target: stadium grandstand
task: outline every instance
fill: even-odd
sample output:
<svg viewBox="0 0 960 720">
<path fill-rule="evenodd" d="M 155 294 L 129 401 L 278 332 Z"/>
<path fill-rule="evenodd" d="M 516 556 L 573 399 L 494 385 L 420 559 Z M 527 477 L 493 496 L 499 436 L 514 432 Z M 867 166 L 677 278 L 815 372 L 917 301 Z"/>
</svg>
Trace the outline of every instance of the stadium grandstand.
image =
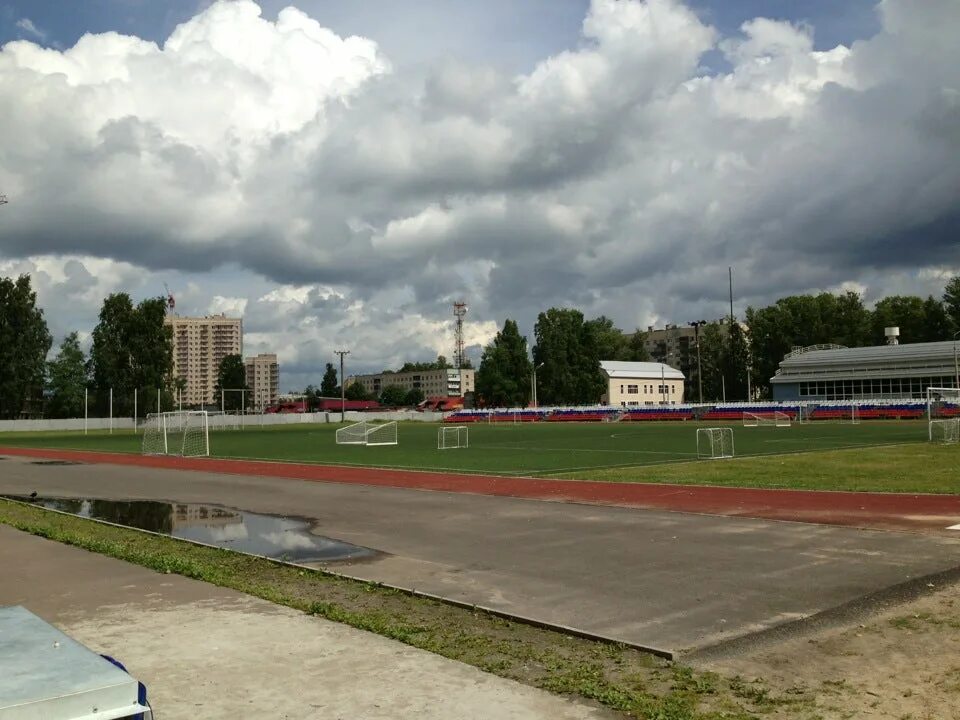
<svg viewBox="0 0 960 720">
<path fill-rule="evenodd" d="M 777 401 L 822 402 L 857 400 L 923 400 L 928 387 L 956 388 L 958 384 L 956 345 L 952 342 L 897 344 L 857 348 L 815 346 L 795 350 L 785 357 L 771 381 L 773 399 Z"/>
</svg>

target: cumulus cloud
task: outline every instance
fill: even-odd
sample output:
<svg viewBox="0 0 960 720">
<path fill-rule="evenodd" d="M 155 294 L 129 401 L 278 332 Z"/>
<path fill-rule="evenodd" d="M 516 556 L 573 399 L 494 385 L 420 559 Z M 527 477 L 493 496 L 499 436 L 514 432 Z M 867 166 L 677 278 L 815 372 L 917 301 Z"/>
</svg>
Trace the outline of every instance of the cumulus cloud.
<svg viewBox="0 0 960 720">
<path fill-rule="evenodd" d="M 9 263 L 34 264 L 69 298 L 80 284 L 93 294 L 127 280 L 129 273 L 95 285 L 78 270 L 40 268 L 72 257 L 93 277 L 100 261 L 178 280 L 189 308 L 244 313 L 248 350 L 279 352 L 287 367 L 306 378 L 340 345 L 357 348 L 351 358 L 371 368 L 452 351 L 448 304 L 463 296 L 471 302 L 472 342 L 482 346 L 505 316 L 518 318 L 529 333 L 538 310 L 570 303 L 629 327 L 722 313 L 727 265 L 734 265 L 739 308 L 801 290 L 852 287 L 873 298 L 893 287 L 936 293 L 942 273 L 958 265 L 956 241 L 960 214 L 960 48 L 952 34 L 960 24 L 960 6 L 952 0 L 882 0 L 879 33 L 848 46 L 817 50 L 814 27 L 761 18 L 749 20 L 735 36 L 723 37 L 680 0 L 592 0 L 577 44 L 516 77 L 463 61 L 438 63 L 424 78 L 394 67 L 372 39 L 338 36 L 293 7 L 268 20 L 251 0 L 214 3 L 177 28 L 162 45 L 114 33 L 87 35 L 63 52 L 19 40 L 0 49 L 0 133 L 17 141 L 0 146 L 0 187 L 10 198 L 0 224 L 0 253 Z M 728 65 L 721 73 L 704 70 L 704 56 L 721 52 Z"/>
</svg>

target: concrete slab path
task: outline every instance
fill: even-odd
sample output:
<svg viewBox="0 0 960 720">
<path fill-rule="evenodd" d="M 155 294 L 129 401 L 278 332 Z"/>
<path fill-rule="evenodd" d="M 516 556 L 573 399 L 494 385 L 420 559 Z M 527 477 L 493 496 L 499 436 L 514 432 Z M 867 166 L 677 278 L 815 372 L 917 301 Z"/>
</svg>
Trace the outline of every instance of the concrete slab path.
<svg viewBox="0 0 960 720">
<path fill-rule="evenodd" d="M 390 640 L 225 589 L 173 575 L 165 575 L 0 526 L 0 605 L 23 605 L 90 648 L 119 658 L 133 675 L 145 683 L 158 718 L 165 720 L 244 718 L 393 719 L 397 718 L 501 720 L 548 718 L 562 720 L 600 720 L 620 715 L 490 675 L 471 667 Z"/>
</svg>

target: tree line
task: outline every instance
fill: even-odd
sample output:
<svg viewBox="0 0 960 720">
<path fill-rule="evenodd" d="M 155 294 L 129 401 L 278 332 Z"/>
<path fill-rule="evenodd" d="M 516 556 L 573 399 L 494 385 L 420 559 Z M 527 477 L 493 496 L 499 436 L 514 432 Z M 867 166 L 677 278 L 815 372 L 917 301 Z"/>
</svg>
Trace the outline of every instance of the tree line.
<svg viewBox="0 0 960 720">
<path fill-rule="evenodd" d="M 24 416 L 80 417 L 86 397 L 91 415 L 106 415 L 113 389 L 113 415 L 132 416 L 135 389 L 140 416 L 157 407 L 170 408 L 183 382 L 173 377 L 172 330 L 164 321 L 167 301 L 162 297 L 148 298 L 135 305 L 127 293 L 110 294 L 103 302 L 93 334 L 89 356 L 84 355 L 77 332 L 65 336 L 52 360 L 47 360 L 53 342 L 28 275 L 0 279 L 0 419 Z M 698 399 L 701 381 L 705 401 L 770 397 L 770 381 L 784 356 L 795 347 L 832 343 L 853 347 L 883 344 L 885 327 L 899 326 L 901 343 L 951 340 L 960 330 L 960 279 L 960 275 L 947 281 L 941 298 L 892 295 L 867 308 L 856 292 L 785 296 L 769 306 L 745 310 L 746 330 L 733 318 L 703 326 L 699 333 L 699 363 L 695 361 L 696 345 L 689 343 L 681 360 L 687 374 L 686 399 Z M 605 316 L 587 320 L 579 309 L 553 308 L 539 314 L 533 327 L 533 348 L 511 318 L 483 350 L 475 381 L 478 402 L 493 406 L 525 406 L 532 399 L 534 373 L 538 401 L 546 405 L 598 403 L 606 387 L 600 360 L 649 361 L 644 331 L 624 332 Z M 370 398 L 356 382 L 346 389 L 348 399 L 377 399 L 387 406 L 416 405 L 424 399 L 422 391 L 386 384 L 378 398 Z M 217 388 L 246 388 L 242 357 L 234 355 L 225 358 L 218 371 Z M 340 397 L 336 368 L 327 362 L 320 388 L 307 387 L 307 401 L 315 406 L 320 397 Z M 408 363 L 396 372 L 443 369 L 450 365 L 442 355 L 434 363 Z M 240 409 L 240 393 L 229 393 L 227 410 Z"/>
<path fill-rule="evenodd" d="M 901 343 L 948 341 L 960 332 L 960 275 L 947 281 L 941 298 L 896 295 L 880 299 L 872 309 L 867 308 L 859 294 L 851 292 L 787 296 L 764 308 L 747 307 L 744 326 L 732 317 L 700 327 L 697 340 L 680 352 L 679 362 L 686 375 L 685 397 L 689 402 L 699 399 L 701 382 L 704 402 L 770 398 L 770 382 L 782 360 L 794 347 L 827 344 L 857 347 L 885 344 L 884 328 L 899 326 Z M 508 318 L 492 342 L 485 347 L 476 376 L 478 403 L 494 406 L 525 406 L 531 401 L 534 371 L 536 367 L 537 397 L 540 404 L 573 405 L 598 403 L 607 386 L 599 364 L 603 360 L 650 361 L 646 345 L 647 333 L 638 329 L 631 333 L 617 329 L 608 317 L 586 320 L 580 311 L 567 308 L 552 308 L 539 314 L 533 330 L 535 344 L 530 352 L 514 320 Z"/>
<path fill-rule="evenodd" d="M 61 418 L 92 416 L 133 416 L 135 401 L 137 414 L 143 416 L 159 407 L 165 410 L 175 407 L 176 393 L 183 388 L 182 380 L 173 377 L 172 330 L 165 322 L 166 298 L 148 298 L 135 305 L 128 293 L 114 293 L 104 299 L 92 336 L 89 355 L 84 354 L 78 332 L 71 332 L 62 340 L 54 357 L 47 360 L 53 342 L 43 310 L 37 306 L 29 275 L 21 275 L 16 279 L 0 278 L 0 419 L 13 419 L 23 416 Z M 236 355 L 225 358 L 220 368 L 218 387 L 245 388 L 242 357 Z M 239 396 L 228 400 L 233 406 L 240 403 Z"/>
</svg>

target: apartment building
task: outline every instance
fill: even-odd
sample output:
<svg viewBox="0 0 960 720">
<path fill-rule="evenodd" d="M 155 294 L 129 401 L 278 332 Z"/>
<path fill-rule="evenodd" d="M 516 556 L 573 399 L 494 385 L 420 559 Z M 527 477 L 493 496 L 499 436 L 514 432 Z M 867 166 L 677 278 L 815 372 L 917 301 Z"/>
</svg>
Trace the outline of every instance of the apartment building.
<svg viewBox="0 0 960 720">
<path fill-rule="evenodd" d="M 242 318 L 229 318 L 222 314 L 204 317 L 181 317 L 168 314 L 164 323 L 172 328 L 173 350 L 173 375 L 184 383 L 183 406 L 190 407 L 219 403 L 219 399 L 214 397 L 214 392 L 219 366 L 225 356 L 233 354 L 242 354 Z"/>
<path fill-rule="evenodd" d="M 693 326 L 687 325 L 668 324 L 663 328 L 648 327 L 646 332 L 645 347 L 652 360 L 662 363 L 682 373 L 685 379 L 687 397 L 696 398 L 695 390 L 698 379 L 698 373 L 696 351 L 697 334 Z M 729 333 L 729 322 L 726 317 L 710 323 L 718 326 L 721 338 L 726 339 Z M 747 329 L 746 325 L 741 323 L 741 328 Z M 701 334 L 704 330 L 702 326 L 699 331 Z"/>
<path fill-rule="evenodd" d="M 278 404 L 279 394 L 279 366 L 276 354 L 260 354 L 253 357 L 244 358 L 246 384 L 251 391 L 251 401 L 250 405 L 255 411 L 262 412 L 265 408 Z"/>
<path fill-rule="evenodd" d="M 426 398 L 437 397 L 463 397 L 466 393 L 474 391 L 475 369 L 447 369 L 414 371 L 399 373 L 388 372 L 347 377 L 345 388 L 354 383 L 359 383 L 370 396 L 378 397 L 384 388 L 391 385 L 397 385 L 408 391 L 415 388 L 420 389 Z"/>
</svg>

